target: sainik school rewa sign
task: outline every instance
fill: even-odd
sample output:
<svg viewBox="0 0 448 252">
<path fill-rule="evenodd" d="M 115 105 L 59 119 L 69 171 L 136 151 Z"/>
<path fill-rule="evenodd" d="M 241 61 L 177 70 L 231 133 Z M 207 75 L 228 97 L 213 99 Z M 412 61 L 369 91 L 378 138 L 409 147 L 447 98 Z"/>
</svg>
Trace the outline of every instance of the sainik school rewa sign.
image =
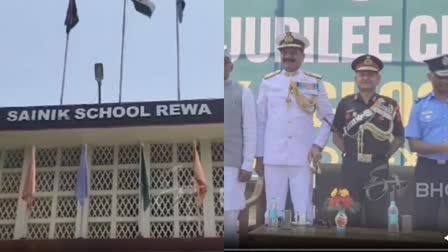
<svg viewBox="0 0 448 252">
<path fill-rule="evenodd" d="M 160 125 L 200 124 L 207 123 L 223 123 L 223 99 L 217 99 L 215 100 L 199 100 L 172 102 L 152 102 L 134 103 L 90 105 L 43 106 L 33 107 L 24 107 L 0 108 L 0 130 L 28 130 L 39 129 L 62 128 L 110 127 L 125 126 Z"/>
</svg>

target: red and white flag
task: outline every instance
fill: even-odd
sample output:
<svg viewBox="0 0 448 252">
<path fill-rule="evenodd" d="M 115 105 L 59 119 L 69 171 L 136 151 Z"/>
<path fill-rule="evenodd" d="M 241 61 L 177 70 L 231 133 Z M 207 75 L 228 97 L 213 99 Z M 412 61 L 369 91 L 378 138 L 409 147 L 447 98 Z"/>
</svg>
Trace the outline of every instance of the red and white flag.
<svg viewBox="0 0 448 252">
<path fill-rule="evenodd" d="M 196 147 L 196 144 L 194 144 L 194 179 L 195 179 L 198 191 L 198 195 L 197 202 L 198 207 L 202 206 L 203 203 L 207 193 L 207 182 L 205 176 L 203 167 Z"/>
<path fill-rule="evenodd" d="M 28 210 L 31 209 L 34 195 L 36 191 L 36 174 L 35 153 L 35 148 L 33 145 L 31 152 L 31 157 L 29 161 L 28 169 L 25 183 L 24 188 L 22 194 L 22 198 L 25 202 L 26 200 L 26 205 Z"/>
</svg>

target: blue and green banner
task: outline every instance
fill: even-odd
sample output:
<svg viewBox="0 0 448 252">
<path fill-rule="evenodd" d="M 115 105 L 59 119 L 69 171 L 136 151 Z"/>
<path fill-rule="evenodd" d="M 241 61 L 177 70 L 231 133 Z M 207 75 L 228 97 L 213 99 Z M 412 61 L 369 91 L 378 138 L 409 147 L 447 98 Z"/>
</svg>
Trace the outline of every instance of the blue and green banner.
<svg viewBox="0 0 448 252">
<path fill-rule="evenodd" d="M 230 50 L 235 67 L 231 78 L 251 88 L 256 96 L 263 76 L 280 68 L 280 56 L 275 44 L 275 37 L 287 30 L 304 34 L 310 41 L 310 45 L 305 51 L 306 57 L 303 69 L 322 75 L 331 101 L 335 109 L 341 97 L 356 92 L 354 74 L 350 66 L 352 60 L 358 56 L 367 53 L 378 56 L 385 64 L 382 74 L 382 81 L 377 91 L 381 94 L 395 98 L 400 105 L 404 126 L 408 125 L 410 113 L 415 99 L 430 92 L 432 87 L 427 78 L 428 69 L 422 60 L 448 52 L 448 0 L 331 0 L 225 0 L 225 43 Z M 390 160 L 393 165 L 415 166 L 416 154 L 410 152 L 407 143 Z M 324 162 L 333 163 L 341 163 L 340 153 L 331 142 L 325 150 Z M 316 117 L 314 126 L 319 127 L 321 123 Z"/>
</svg>

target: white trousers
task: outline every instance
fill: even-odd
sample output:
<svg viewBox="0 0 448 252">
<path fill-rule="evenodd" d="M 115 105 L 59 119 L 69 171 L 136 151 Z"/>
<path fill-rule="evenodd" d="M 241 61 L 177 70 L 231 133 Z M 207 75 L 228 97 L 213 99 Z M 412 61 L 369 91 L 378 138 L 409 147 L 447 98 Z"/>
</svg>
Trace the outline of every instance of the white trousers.
<svg viewBox="0 0 448 252">
<path fill-rule="evenodd" d="M 267 206 L 266 204 L 265 222 L 267 223 L 267 214 L 272 203 L 272 199 L 275 198 L 277 203 L 277 207 L 280 216 L 284 216 L 284 212 L 286 205 L 286 201 L 288 186 L 289 186 L 291 198 L 293 204 L 294 210 L 293 216 L 298 215 L 305 215 L 307 223 L 312 223 L 314 219 L 314 210 L 312 200 L 313 189 L 312 178 L 310 167 L 306 166 L 289 166 L 269 165 L 265 165 L 265 169 L 266 197 Z"/>
<path fill-rule="evenodd" d="M 238 242 L 239 238 L 238 233 L 239 225 L 238 218 L 240 210 L 231 210 L 227 211 L 224 211 L 224 240 L 225 248 L 237 248 L 238 246 Z"/>
<path fill-rule="evenodd" d="M 224 211 L 235 210 L 239 210 L 244 208 L 246 199 L 245 194 L 246 183 L 240 182 L 238 178 L 239 176 L 239 169 L 235 167 L 231 167 L 225 166 L 224 169 Z"/>
</svg>

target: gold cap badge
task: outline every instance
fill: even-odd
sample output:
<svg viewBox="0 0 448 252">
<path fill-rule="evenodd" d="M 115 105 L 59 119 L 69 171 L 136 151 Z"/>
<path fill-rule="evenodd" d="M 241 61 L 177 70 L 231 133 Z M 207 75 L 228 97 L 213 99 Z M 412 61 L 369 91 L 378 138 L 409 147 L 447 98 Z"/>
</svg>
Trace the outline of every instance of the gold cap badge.
<svg viewBox="0 0 448 252">
<path fill-rule="evenodd" d="M 287 32 L 284 38 L 284 41 L 282 42 L 286 43 L 290 43 L 294 42 L 294 38 L 291 33 L 292 32 Z"/>
<path fill-rule="evenodd" d="M 367 58 L 364 60 L 364 64 L 367 65 L 372 65 L 373 63 L 373 62 L 369 55 L 365 57 Z"/>
</svg>

